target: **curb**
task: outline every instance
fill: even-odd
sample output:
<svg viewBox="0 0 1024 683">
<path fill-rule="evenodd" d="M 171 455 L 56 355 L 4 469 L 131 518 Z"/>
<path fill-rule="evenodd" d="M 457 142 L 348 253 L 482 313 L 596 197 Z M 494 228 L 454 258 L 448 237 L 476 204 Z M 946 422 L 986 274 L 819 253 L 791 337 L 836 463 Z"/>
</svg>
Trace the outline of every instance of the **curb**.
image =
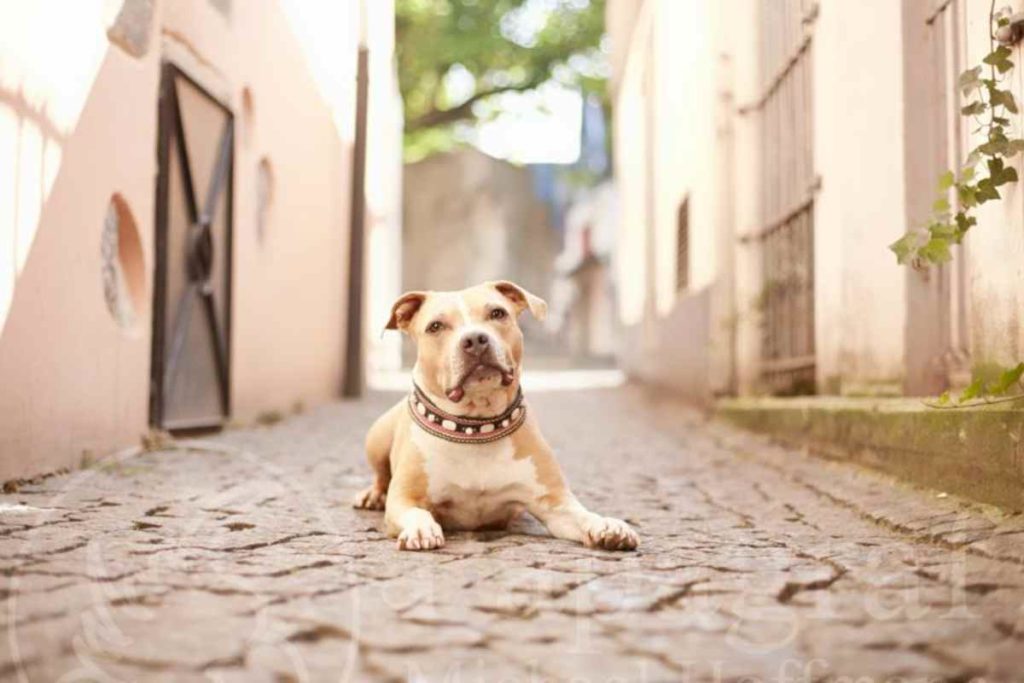
<svg viewBox="0 0 1024 683">
<path fill-rule="evenodd" d="M 827 458 L 853 461 L 914 483 L 1016 511 L 1024 509 L 1024 409 L 1000 406 L 986 406 L 947 410 L 929 408 L 916 399 L 870 399 L 817 397 L 813 398 L 745 398 L 720 400 L 715 407 L 716 415 L 741 428 L 768 434 L 789 445 L 804 447 Z"/>
</svg>

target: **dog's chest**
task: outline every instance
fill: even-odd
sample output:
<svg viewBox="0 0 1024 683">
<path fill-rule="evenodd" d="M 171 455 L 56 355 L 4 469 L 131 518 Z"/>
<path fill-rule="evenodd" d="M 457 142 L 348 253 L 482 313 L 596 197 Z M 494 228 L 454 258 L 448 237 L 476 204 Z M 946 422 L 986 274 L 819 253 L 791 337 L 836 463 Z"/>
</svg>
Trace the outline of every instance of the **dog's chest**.
<svg viewBox="0 0 1024 683">
<path fill-rule="evenodd" d="M 423 454 L 428 497 L 443 525 L 469 529 L 505 521 L 524 507 L 526 502 L 535 498 L 540 494 L 535 468 L 531 458 L 517 458 L 510 439 L 503 439 L 487 444 L 461 444 L 449 442 L 421 431 L 414 436 L 415 444 Z"/>
</svg>

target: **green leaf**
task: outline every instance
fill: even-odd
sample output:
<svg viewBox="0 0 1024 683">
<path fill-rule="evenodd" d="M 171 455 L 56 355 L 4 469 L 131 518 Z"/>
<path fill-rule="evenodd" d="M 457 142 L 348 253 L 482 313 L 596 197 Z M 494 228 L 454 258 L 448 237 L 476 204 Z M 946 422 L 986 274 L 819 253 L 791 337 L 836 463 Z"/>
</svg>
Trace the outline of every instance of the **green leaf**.
<svg viewBox="0 0 1024 683">
<path fill-rule="evenodd" d="M 976 116 L 982 114 L 988 109 L 988 105 L 983 102 L 975 101 L 961 108 L 961 114 L 965 116 Z"/>
<path fill-rule="evenodd" d="M 936 403 L 938 405 L 948 405 L 950 402 L 950 391 L 945 391 L 937 398 Z"/>
<path fill-rule="evenodd" d="M 958 398 L 958 403 L 963 403 L 969 400 L 979 397 L 984 392 L 984 381 L 980 378 L 975 378 L 963 391 Z"/>
<path fill-rule="evenodd" d="M 933 236 L 926 244 L 918 249 L 918 255 L 927 261 L 932 263 L 939 264 L 948 262 L 952 259 L 952 255 L 950 251 L 949 239 L 944 237 L 937 236 Z"/>
<path fill-rule="evenodd" d="M 991 178 L 984 178 L 978 182 L 975 195 L 979 204 L 981 204 L 991 200 L 996 200 L 1000 198 L 1000 194 L 995 188 Z"/>
<path fill-rule="evenodd" d="M 964 168 L 961 172 L 961 182 L 967 182 L 971 181 L 974 177 L 975 173 L 975 169 L 972 166 Z"/>
<path fill-rule="evenodd" d="M 948 199 L 941 197 L 936 199 L 932 206 L 932 210 L 937 213 L 946 212 L 950 210 L 950 205 Z"/>
<path fill-rule="evenodd" d="M 953 172 L 951 170 L 947 170 L 939 177 L 939 187 L 940 191 L 945 191 L 949 189 L 953 186 L 955 179 Z"/>
<path fill-rule="evenodd" d="M 994 187 L 998 187 L 1018 180 L 1018 176 L 1015 168 L 1011 167 L 1006 167 L 1002 158 L 998 157 L 994 157 L 987 162 L 991 182 Z"/>
<path fill-rule="evenodd" d="M 995 67 L 999 73 L 1004 73 L 1013 67 L 1013 62 L 1009 59 L 1013 52 L 1010 48 L 1001 45 L 983 59 L 984 63 Z"/>
<path fill-rule="evenodd" d="M 907 233 L 901 238 L 889 245 L 889 249 L 896 255 L 898 264 L 905 265 L 910 261 L 917 249 L 918 239 L 917 235 L 911 233 Z"/>
<path fill-rule="evenodd" d="M 989 173 L 989 176 L 994 185 L 998 186 L 996 181 L 1004 169 L 1005 165 L 1001 157 L 994 157 L 985 162 Z"/>
<path fill-rule="evenodd" d="M 993 395 L 998 396 L 1006 393 L 1012 387 L 1018 383 L 1024 373 L 1024 361 L 1015 366 L 1007 369 L 1002 372 L 997 380 L 988 387 L 988 391 Z"/>
<path fill-rule="evenodd" d="M 1001 140 L 995 139 L 988 142 L 984 143 L 977 148 L 979 152 L 987 156 L 992 157 L 1002 155 L 1006 155 L 1009 150 L 1009 143 Z"/>
<path fill-rule="evenodd" d="M 990 91 L 990 105 L 994 108 L 1001 106 L 1005 108 L 1012 113 L 1017 114 L 1018 110 L 1014 96 L 1010 91 L 993 88 Z"/>
<path fill-rule="evenodd" d="M 1011 139 L 1007 144 L 1007 151 L 1005 156 L 1012 157 L 1021 152 L 1024 151 L 1024 139 L 1017 138 L 1015 139 Z"/>
<path fill-rule="evenodd" d="M 961 73 L 958 79 L 958 86 L 963 96 L 967 97 L 970 93 L 979 88 L 982 84 L 980 77 L 982 70 L 982 66 L 976 66 Z"/>
<path fill-rule="evenodd" d="M 977 224 L 977 219 L 973 216 L 968 216 L 962 211 L 957 214 L 955 218 L 957 226 L 957 233 L 955 237 L 957 243 L 959 243 L 970 228 Z"/>
<path fill-rule="evenodd" d="M 958 197 L 961 205 L 966 208 L 971 208 L 977 205 L 976 192 L 975 187 L 968 185 L 958 186 Z"/>
<path fill-rule="evenodd" d="M 956 239 L 958 231 L 954 224 L 937 222 L 932 224 L 928 227 L 929 233 L 932 237 L 947 239 Z"/>
</svg>

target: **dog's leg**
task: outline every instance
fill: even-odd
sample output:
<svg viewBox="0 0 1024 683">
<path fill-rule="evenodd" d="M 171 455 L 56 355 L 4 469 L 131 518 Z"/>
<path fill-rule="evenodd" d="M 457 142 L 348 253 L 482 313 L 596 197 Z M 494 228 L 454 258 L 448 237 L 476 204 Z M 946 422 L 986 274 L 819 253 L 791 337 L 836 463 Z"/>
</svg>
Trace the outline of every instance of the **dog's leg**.
<svg viewBox="0 0 1024 683">
<path fill-rule="evenodd" d="M 638 534 L 625 522 L 615 518 L 601 516 L 586 509 L 570 490 L 551 448 L 536 430 L 522 435 L 519 449 L 531 457 L 544 493 L 531 501 L 525 501 L 529 512 L 542 522 L 554 537 L 582 543 L 589 547 L 598 547 L 611 550 L 634 550 L 639 544 Z"/>
<path fill-rule="evenodd" d="M 529 511 L 543 523 L 552 535 L 558 538 L 579 542 L 589 547 L 595 547 L 611 550 L 635 550 L 639 543 L 638 535 L 626 522 L 612 517 L 604 517 L 588 510 L 579 502 L 571 492 L 566 491 L 564 495 L 556 498 L 557 502 L 552 502 L 549 496 L 528 506 Z"/>
<path fill-rule="evenodd" d="M 388 505 L 388 511 L 395 508 L 390 519 L 387 523 L 390 535 L 397 536 L 397 547 L 401 550 L 431 550 L 443 546 L 445 541 L 442 529 L 427 509 L 409 505 L 395 505 L 389 498 Z"/>
<path fill-rule="evenodd" d="M 385 523 L 388 535 L 397 538 L 397 547 L 402 550 L 430 550 L 443 546 L 445 541 L 442 529 L 426 507 L 426 481 L 422 463 L 422 456 L 413 448 L 406 447 L 397 459 L 396 470 L 388 490 L 385 511 Z"/>
<path fill-rule="evenodd" d="M 390 454 L 394 439 L 395 423 L 398 411 L 405 408 L 404 402 L 395 406 L 375 421 L 368 433 L 365 445 L 367 460 L 374 472 L 374 481 L 370 486 L 356 494 L 353 500 L 353 506 L 357 508 L 380 510 L 385 509 L 386 497 L 391 478 Z"/>
</svg>

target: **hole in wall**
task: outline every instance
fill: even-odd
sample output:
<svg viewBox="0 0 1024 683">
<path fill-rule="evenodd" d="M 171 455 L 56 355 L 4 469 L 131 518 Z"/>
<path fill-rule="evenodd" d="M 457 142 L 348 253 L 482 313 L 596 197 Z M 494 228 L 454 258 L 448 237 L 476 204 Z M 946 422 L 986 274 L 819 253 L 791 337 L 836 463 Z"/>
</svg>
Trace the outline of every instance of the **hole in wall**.
<svg viewBox="0 0 1024 683">
<path fill-rule="evenodd" d="M 114 194 L 109 202 L 103 228 L 101 244 L 103 293 L 108 310 L 121 328 L 127 330 L 137 330 L 139 321 L 145 313 L 147 304 L 146 289 L 146 270 L 142 245 L 135 219 L 125 199 L 119 194 Z"/>
<path fill-rule="evenodd" d="M 262 157 L 258 163 L 256 177 L 256 206 L 257 214 L 256 219 L 257 239 L 262 243 L 265 238 L 270 219 L 270 213 L 273 200 L 275 179 L 272 165 L 267 157 Z"/>
</svg>

